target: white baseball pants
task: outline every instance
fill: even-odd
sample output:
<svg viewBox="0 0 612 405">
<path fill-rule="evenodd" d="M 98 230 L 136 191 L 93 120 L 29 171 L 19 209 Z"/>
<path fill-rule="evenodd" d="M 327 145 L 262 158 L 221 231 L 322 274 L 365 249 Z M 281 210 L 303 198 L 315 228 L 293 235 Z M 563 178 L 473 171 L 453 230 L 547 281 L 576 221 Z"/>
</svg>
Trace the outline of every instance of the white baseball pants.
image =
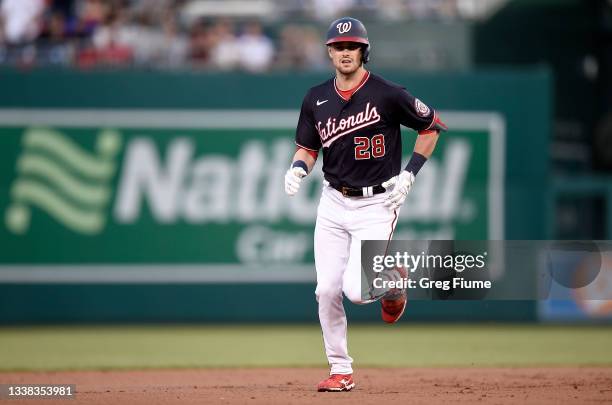
<svg viewBox="0 0 612 405">
<path fill-rule="evenodd" d="M 314 248 L 317 279 L 316 296 L 318 303 L 319 318 L 323 334 L 325 349 L 331 369 L 330 374 L 352 374 L 352 358 L 348 355 L 347 338 L 347 321 L 343 304 L 342 292 L 355 304 L 369 303 L 363 300 L 361 289 L 361 240 L 390 240 L 400 211 L 391 211 L 382 204 L 389 193 L 378 194 L 371 197 L 345 197 L 338 191 L 326 185 L 323 190 L 318 209 L 314 240 Z"/>
</svg>

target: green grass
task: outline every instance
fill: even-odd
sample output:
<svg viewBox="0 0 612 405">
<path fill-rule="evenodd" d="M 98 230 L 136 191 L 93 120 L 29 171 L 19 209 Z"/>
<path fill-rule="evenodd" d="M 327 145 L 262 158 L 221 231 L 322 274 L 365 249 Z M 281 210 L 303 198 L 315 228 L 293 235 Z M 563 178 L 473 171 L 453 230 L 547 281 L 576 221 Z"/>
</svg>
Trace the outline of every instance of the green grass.
<svg viewBox="0 0 612 405">
<path fill-rule="evenodd" d="M 271 366 L 326 367 L 319 325 L 269 326 L 216 326 L 53 327 L 0 328 L 0 371 L 19 370 L 42 370 L 201 367 L 262 367 Z M 612 327 L 598 326 L 479 325 L 351 325 L 349 331 L 349 348 L 357 366 L 391 367 L 474 366 L 612 365 Z"/>
</svg>

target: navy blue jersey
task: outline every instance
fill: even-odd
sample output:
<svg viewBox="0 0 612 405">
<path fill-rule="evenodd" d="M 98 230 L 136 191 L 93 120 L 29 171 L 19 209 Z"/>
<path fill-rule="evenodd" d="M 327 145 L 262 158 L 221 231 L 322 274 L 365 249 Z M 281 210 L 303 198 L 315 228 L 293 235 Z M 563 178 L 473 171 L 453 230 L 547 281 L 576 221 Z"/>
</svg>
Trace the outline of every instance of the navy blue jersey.
<svg viewBox="0 0 612 405">
<path fill-rule="evenodd" d="M 404 87 L 388 81 L 377 75 L 367 72 L 368 77 L 349 100 L 345 100 L 337 90 L 334 78 L 310 89 L 304 98 L 296 131 L 296 145 L 315 152 L 323 148 L 323 168 L 325 179 L 333 184 L 354 187 L 365 187 L 379 184 L 400 173 L 402 154 L 400 124 L 418 131 L 430 129 L 435 123 L 435 114 L 434 110 L 413 96 Z"/>
</svg>

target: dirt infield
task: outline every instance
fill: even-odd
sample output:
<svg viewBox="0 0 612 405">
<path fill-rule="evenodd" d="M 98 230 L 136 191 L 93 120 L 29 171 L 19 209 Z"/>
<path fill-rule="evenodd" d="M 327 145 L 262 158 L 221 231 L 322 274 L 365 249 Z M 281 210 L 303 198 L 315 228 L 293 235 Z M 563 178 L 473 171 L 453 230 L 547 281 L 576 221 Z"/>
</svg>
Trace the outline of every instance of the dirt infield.
<svg viewBox="0 0 612 405">
<path fill-rule="evenodd" d="M 560 367 L 556 368 L 441 368 L 359 369 L 355 374 L 356 389 L 348 393 L 316 393 L 314 386 L 327 372 L 322 369 L 260 369 L 149 370 L 141 371 L 105 371 L 24 373 L 0 373 L 0 383 L 23 384 L 77 384 L 77 401 L 31 400 L 22 399 L 13 401 L 0 398 L 0 405 L 11 403 L 22 404 L 84 403 L 89 404 L 198 404 L 207 403 L 230 404 L 258 403 L 273 404 L 352 403 L 384 403 L 388 400 L 403 404 L 444 403 L 514 404 L 519 403 L 544 404 L 573 403 L 612 403 L 612 367 Z"/>
</svg>

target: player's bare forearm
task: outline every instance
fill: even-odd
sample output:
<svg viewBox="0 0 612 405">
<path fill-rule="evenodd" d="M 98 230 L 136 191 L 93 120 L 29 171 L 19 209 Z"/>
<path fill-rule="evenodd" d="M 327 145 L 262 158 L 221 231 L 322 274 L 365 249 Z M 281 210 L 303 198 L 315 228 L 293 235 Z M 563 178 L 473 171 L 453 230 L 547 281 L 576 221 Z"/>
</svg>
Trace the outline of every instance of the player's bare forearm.
<svg viewBox="0 0 612 405">
<path fill-rule="evenodd" d="M 417 175 L 426 162 L 431 156 L 435 148 L 439 135 L 439 131 L 435 130 L 430 131 L 421 131 L 418 135 L 415 144 L 413 153 L 404 171 L 410 173 L 413 178 Z"/>
<path fill-rule="evenodd" d="M 300 160 L 304 161 L 308 167 L 308 173 L 310 173 L 315 164 L 316 160 L 308 151 L 302 148 L 298 148 L 293 158 L 293 162 Z"/>
<path fill-rule="evenodd" d="M 439 136 L 439 132 L 433 132 L 418 135 L 415 144 L 414 148 L 414 152 L 418 153 L 429 159 L 433 152 L 436 146 Z"/>
</svg>

